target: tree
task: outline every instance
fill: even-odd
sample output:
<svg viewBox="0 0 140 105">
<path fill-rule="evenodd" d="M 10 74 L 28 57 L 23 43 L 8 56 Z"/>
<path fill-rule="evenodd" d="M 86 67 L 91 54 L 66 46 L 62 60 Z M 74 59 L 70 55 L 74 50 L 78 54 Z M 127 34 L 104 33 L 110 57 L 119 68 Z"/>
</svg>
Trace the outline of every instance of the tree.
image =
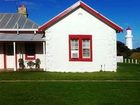
<svg viewBox="0 0 140 105">
<path fill-rule="evenodd" d="M 132 52 L 140 52 L 140 47 L 137 48 L 132 50 Z"/>
<path fill-rule="evenodd" d="M 118 56 L 122 56 L 126 58 L 129 58 L 131 54 L 131 50 L 126 46 L 125 45 L 125 44 L 119 41 L 117 41 L 117 54 Z"/>
</svg>

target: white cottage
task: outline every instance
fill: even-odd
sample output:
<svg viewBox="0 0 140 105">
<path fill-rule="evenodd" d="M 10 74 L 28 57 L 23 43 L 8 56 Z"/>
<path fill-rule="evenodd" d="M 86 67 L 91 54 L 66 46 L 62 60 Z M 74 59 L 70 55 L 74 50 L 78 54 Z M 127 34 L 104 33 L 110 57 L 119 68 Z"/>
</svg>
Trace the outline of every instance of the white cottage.
<svg viewBox="0 0 140 105">
<path fill-rule="evenodd" d="M 46 65 L 45 67 L 47 71 L 66 72 L 93 72 L 102 70 L 105 71 L 116 71 L 117 67 L 116 55 L 116 33 L 123 32 L 122 28 L 89 6 L 83 2 L 79 1 L 52 19 L 50 20 L 39 28 L 39 31 L 45 32 L 46 40 Z"/>
<path fill-rule="evenodd" d="M 46 71 L 67 72 L 93 72 L 102 70 L 105 71 L 116 71 L 117 67 L 116 55 L 116 33 L 123 32 L 122 28 L 104 16 L 99 13 L 95 10 L 83 2 L 79 1 L 40 27 L 32 21 L 26 17 L 28 14 L 23 11 L 23 14 L 0 14 L 0 69 L 11 69 L 15 71 L 19 69 L 19 59 L 23 59 L 24 61 L 25 68 L 29 68 L 26 64 L 31 61 L 35 62 L 35 60 L 39 58 L 41 62 L 40 68 Z M 20 10 L 26 10 L 25 8 Z"/>
</svg>

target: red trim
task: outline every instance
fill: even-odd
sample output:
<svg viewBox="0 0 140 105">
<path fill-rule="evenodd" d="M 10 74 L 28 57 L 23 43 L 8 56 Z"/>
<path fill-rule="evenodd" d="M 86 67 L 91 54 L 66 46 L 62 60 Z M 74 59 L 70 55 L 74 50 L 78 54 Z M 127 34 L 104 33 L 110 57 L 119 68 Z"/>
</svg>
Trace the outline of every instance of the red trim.
<svg viewBox="0 0 140 105">
<path fill-rule="evenodd" d="M 25 54 L 25 60 L 35 60 L 36 59 L 36 55 L 31 55 L 33 56 Z"/>
<path fill-rule="evenodd" d="M 96 11 L 84 3 L 85 2 L 78 1 L 78 2 L 67 9 L 52 19 L 43 25 L 39 28 L 39 31 L 43 31 L 47 28 L 51 26 L 63 18 L 74 10 L 79 7 L 81 7 L 96 17 L 108 25 L 114 29 L 119 32 L 122 32 L 123 30 L 121 27 L 111 21 L 107 18 Z"/>
<path fill-rule="evenodd" d="M 69 35 L 69 61 L 92 61 L 92 35 Z M 72 58 L 71 55 L 71 44 L 70 40 L 72 39 L 78 39 L 79 41 L 79 58 Z M 89 39 L 90 41 L 90 58 L 83 58 L 82 51 L 82 40 L 85 39 Z"/>
<path fill-rule="evenodd" d="M 3 46 L 4 52 L 3 51 L 4 55 L 4 69 L 7 69 L 7 65 L 6 56 L 6 44 L 4 42 Z"/>
<path fill-rule="evenodd" d="M 90 42 L 90 54 L 91 60 L 92 62 L 92 56 L 93 58 L 92 53 L 92 49 L 93 51 L 92 46 L 92 37 L 91 35 Z"/>
</svg>

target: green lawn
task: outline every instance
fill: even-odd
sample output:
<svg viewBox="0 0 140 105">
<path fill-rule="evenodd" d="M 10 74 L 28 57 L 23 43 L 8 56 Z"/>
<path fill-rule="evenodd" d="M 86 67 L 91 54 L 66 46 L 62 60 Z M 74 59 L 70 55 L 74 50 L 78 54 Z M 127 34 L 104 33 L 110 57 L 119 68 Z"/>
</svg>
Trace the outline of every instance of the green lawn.
<svg viewBox="0 0 140 105">
<path fill-rule="evenodd" d="M 8 72 L 8 73 L 6 72 L 0 73 L 0 80 L 82 80 L 80 79 L 85 80 L 140 80 L 140 65 L 130 64 L 118 64 L 118 71 L 116 72 L 101 72 L 85 73 L 64 73 L 48 72 Z"/>
<path fill-rule="evenodd" d="M 119 67 L 117 72 L 107 72 L 85 73 L 61 73 L 39 72 L 11 72 L 7 73 L 5 72 L 0 74 L 0 105 L 140 105 L 140 82 L 129 82 L 125 81 L 109 82 L 100 82 L 98 81 L 94 82 L 89 80 L 109 80 L 107 79 L 114 80 L 140 80 L 140 65 L 120 64 L 117 66 Z M 34 82 L 30 81 L 22 82 L 2 82 L 1 80 L 55 80 L 88 80 L 90 81 L 77 82 L 79 81 L 74 82 L 50 81 L 44 81 L 40 82 L 38 81 Z"/>
<path fill-rule="evenodd" d="M 38 82 L 32 83 L 26 82 L 28 83 L 23 83 L 17 82 L 19 83 L 0 83 L 0 105 L 140 105 L 140 98 L 139 100 L 140 94 L 140 83 L 113 83 L 108 83 L 98 82 L 92 83 L 94 82 L 60 82 Z"/>
</svg>

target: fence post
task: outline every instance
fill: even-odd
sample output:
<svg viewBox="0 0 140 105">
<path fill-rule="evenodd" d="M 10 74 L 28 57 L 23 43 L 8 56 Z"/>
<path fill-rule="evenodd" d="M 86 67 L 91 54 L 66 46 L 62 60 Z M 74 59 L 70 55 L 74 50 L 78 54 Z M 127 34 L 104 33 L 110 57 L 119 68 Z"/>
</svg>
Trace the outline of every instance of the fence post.
<svg viewBox="0 0 140 105">
<path fill-rule="evenodd" d="M 135 61 L 136 64 L 138 64 L 137 58 Z"/>
<path fill-rule="evenodd" d="M 134 59 L 132 59 L 132 65 L 134 63 Z"/>
<path fill-rule="evenodd" d="M 130 63 L 130 59 L 128 59 L 128 63 Z"/>
<path fill-rule="evenodd" d="M 127 59 L 125 58 L 124 62 L 127 63 Z"/>
</svg>

